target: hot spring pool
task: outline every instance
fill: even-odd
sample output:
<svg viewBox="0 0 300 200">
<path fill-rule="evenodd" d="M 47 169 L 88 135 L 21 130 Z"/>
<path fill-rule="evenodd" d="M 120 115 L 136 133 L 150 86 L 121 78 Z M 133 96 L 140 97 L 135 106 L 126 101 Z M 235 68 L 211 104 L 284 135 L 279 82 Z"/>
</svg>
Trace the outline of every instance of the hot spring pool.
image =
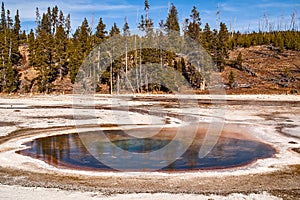
<svg viewBox="0 0 300 200">
<path fill-rule="evenodd" d="M 104 133 L 110 141 L 99 139 L 99 133 L 96 131 L 93 132 L 77 133 L 39 138 L 24 144 L 29 148 L 16 152 L 21 154 L 45 161 L 49 164 L 59 167 L 75 169 L 98 171 L 116 171 L 120 170 L 129 171 L 165 171 L 169 172 L 174 171 L 205 170 L 221 169 L 241 166 L 249 164 L 258 159 L 267 158 L 275 154 L 276 150 L 270 145 L 254 140 L 223 136 L 219 137 L 218 141 L 211 151 L 203 158 L 198 157 L 202 143 L 202 139 L 198 137 L 194 138 L 193 144 L 189 146 L 185 152 L 170 162 L 170 155 L 174 152 L 178 151 L 182 146 L 183 141 L 177 141 L 170 137 L 162 137 L 158 136 L 147 138 L 139 138 L 127 135 L 121 130 L 108 130 Z M 169 145 L 172 141 L 172 148 L 162 152 L 159 157 L 149 156 L 149 153 L 157 151 Z M 81 138 L 89 138 L 90 143 L 87 149 L 86 141 Z M 142 155 L 143 159 L 135 159 L 136 154 Z M 105 162 L 102 160 L 108 160 L 109 165 Z"/>
</svg>

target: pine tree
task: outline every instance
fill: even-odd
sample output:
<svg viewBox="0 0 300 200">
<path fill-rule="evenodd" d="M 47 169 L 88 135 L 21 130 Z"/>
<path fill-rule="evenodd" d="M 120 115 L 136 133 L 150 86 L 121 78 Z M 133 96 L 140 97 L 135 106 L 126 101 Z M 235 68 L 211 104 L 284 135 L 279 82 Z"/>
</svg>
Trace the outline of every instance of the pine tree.
<svg viewBox="0 0 300 200">
<path fill-rule="evenodd" d="M 126 37 L 130 36 L 130 30 L 129 25 L 126 18 L 125 17 L 125 22 L 123 28 L 123 35 Z"/>
<path fill-rule="evenodd" d="M 7 10 L 7 27 L 5 33 L 5 37 L 7 41 L 8 57 L 9 61 L 11 61 L 12 57 L 12 46 L 14 41 L 13 40 L 14 37 L 13 36 L 12 25 L 13 27 L 13 21 L 11 17 L 10 16 L 10 12 L 11 11 Z"/>
<path fill-rule="evenodd" d="M 196 6 L 194 6 L 192 10 L 192 12 L 190 16 L 191 20 L 192 21 L 186 20 L 186 21 L 188 24 L 187 29 L 185 33 L 186 34 L 191 38 L 196 41 L 200 41 L 201 30 L 200 25 L 201 27 L 201 21 L 200 14 L 197 10 Z"/>
<path fill-rule="evenodd" d="M 144 5 L 144 10 L 149 10 L 150 8 L 149 1 L 147 0 L 145 0 Z"/>
<path fill-rule="evenodd" d="M 174 4 L 171 4 L 171 9 L 170 9 L 167 17 L 166 22 L 164 25 L 164 29 L 168 37 L 168 41 L 172 41 L 172 51 L 174 52 L 180 48 L 181 42 L 180 33 L 180 29 L 178 21 L 178 13 L 176 8 Z M 175 54 L 168 54 L 167 58 L 170 62 L 170 56 L 174 56 L 172 59 L 176 59 L 175 58 Z M 170 65 L 168 66 L 172 66 L 173 64 L 169 62 Z M 169 45 L 168 43 L 167 45 Z"/>
<path fill-rule="evenodd" d="M 57 72 L 55 68 L 55 64 L 53 58 L 53 42 L 53 37 L 51 34 L 47 34 L 47 30 L 43 29 L 38 33 L 36 41 L 35 58 L 34 56 L 33 64 L 34 68 L 38 71 L 38 76 L 37 80 L 39 91 L 40 92 L 44 92 L 48 93 L 51 91 L 52 87 L 52 83 L 55 79 L 57 74 Z"/>
<path fill-rule="evenodd" d="M 36 52 L 35 54 L 36 46 L 35 37 L 33 29 L 31 29 L 29 34 L 28 37 L 28 43 L 29 59 L 29 65 L 32 66 L 33 66 L 33 65 L 35 61 Z"/>
<path fill-rule="evenodd" d="M 221 22 L 220 25 L 220 29 L 218 35 L 217 33 L 216 54 L 214 55 L 214 59 L 217 65 L 219 71 L 221 72 L 224 70 L 225 62 L 225 58 L 228 58 L 228 48 L 229 34 L 227 29 L 226 24 Z"/>
<path fill-rule="evenodd" d="M 52 15 L 51 7 L 48 7 L 47 11 L 48 12 L 44 14 L 48 17 L 46 18 L 47 20 L 47 26 L 46 24 L 48 31 L 47 29 L 47 34 L 53 34 L 52 29 L 53 31 L 52 26 L 53 28 Z M 43 17 L 42 19 L 42 26 L 43 24 Z M 49 25 L 49 29 L 48 27 Z"/>
<path fill-rule="evenodd" d="M 18 41 L 20 40 L 20 36 L 21 24 L 19 16 L 19 12 L 17 9 L 15 17 L 14 29 L 14 32 L 18 39 Z"/>
<path fill-rule="evenodd" d="M 17 91 L 19 84 L 19 76 L 18 72 L 14 69 L 11 62 L 8 62 L 5 67 L 5 79 L 4 92 L 10 93 L 15 92 Z"/>
<path fill-rule="evenodd" d="M 211 55 L 213 52 L 214 40 L 214 36 L 212 30 L 211 32 L 210 27 L 208 23 L 206 23 L 203 31 L 201 39 L 201 43 L 204 49 L 205 47 L 206 51 L 210 53 Z"/>
<path fill-rule="evenodd" d="M 66 32 L 66 24 L 65 26 L 66 23 L 64 15 L 62 9 L 61 11 L 60 9 L 59 14 L 58 20 L 56 26 L 59 27 L 57 26 L 62 26 Z"/>
<path fill-rule="evenodd" d="M 284 40 L 281 33 L 279 32 L 280 33 L 276 33 L 274 41 L 274 46 L 275 46 L 279 48 L 279 52 L 282 53 L 284 52 Z"/>
<path fill-rule="evenodd" d="M 18 50 L 18 44 L 17 37 L 14 31 L 13 20 L 10 15 L 10 11 L 5 9 L 4 3 L 2 2 L 1 22 L 0 27 L 0 92 L 16 92 L 18 87 L 19 77 L 18 73 L 14 66 L 14 65 L 18 63 L 20 57 Z"/>
<path fill-rule="evenodd" d="M 90 34 L 91 36 L 91 33 L 88 22 L 86 18 L 85 17 L 80 27 L 77 28 L 69 45 L 68 57 L 70 61 L 69 62 L 69 70 L 70 74 L 71 82 L 74 83 L 80 67 L 83 61 L 89 54 L 92 48 L 91 39 Z"/>
<path fill-rule="evenodd" d="M 109 33 L 110 37 L 112 37 L 116 35 L 120 34 L 120 29 L 118 28 L 116 23 L 114 23 Z"/>
<path fill-rule="evenodd" d="M 125 75 L 127 79 L 128 77 L 127 78 L 128 69 L 128 40 L 130 35 L 130 31 L 129 28 L 130 30 L 127 20 L 126 16 L 124 20 L 125 22 L 124 21 L 123 31 L 123 35 L 125 39 Z"/>
<path fill-rule="evenodd" d="M 42 17 L 41 26 L 40 28 L 46 32 L 46 34 L 50 34 L 52 33 L 51 30 L 51 15 L 48 14 L 50 13 L 44 13 Z"/>
<path fill-rule="evenodd" d="M 242 67 L 242 60 L 243 62 L 242 58 L 242 54 L 243 53 L 239 52 L 238 56 L 237 56 L 235 64 L 238 69 L 241 69 Z"/>
<path fill-rule="evenodd" d="M 140 21 L 138 27 L 141 31 L 145 31 L 145 20 L 143 15 L 141 15 L 141 23 Z"/>
<path fill-rule="evenodd" d="M 68 65 L 71 82 L 73 83 L 75 82 L 78 71 L 82 63 L 82 60 L 83 54 L 80 50 L 79 48 L 80 48 L 79 42 L 77 39 L 73 38 L 72 38 L 70 43 L 69 44 L 68 49 L 67 56 L 69 60 L 69 64 Z M 75 33 L 76 35 L 76 32 Z"/>
<path fill-rule="evenodd" d="M 144 5 L 144 10 L 146 13 L 144 24 L 143 23 L 144 29 L 146 32 L 147 37 L 151 37 L 153 33 L 153 20 L 149 17 L 149 13 L 150 5 L 148 1 L 149 0 L 145 0 Z"/>
<path fill-rule="evenodd" d="M 222 55 L 226 57 L 227 59 L 228 55 L 228 49 L 229 33 L 227 27 L 225 23 L 220 23 L 219 40 L 220 46 L 222 46 Z"/>
<path fill-rule="evenodd" d="M 20 44 L 26 44 L 27 42 L 27 35 L 25 30 L 23 30 L 22 32 L 21 30 L 19 37 L 20 35 L 20 40 L 19 38 Z"/>
<path fill-rule="evenodd" d="M 61 10 L 59 16 L 57 23 L 56 22 L 55 27 L 56 25 L 54 38 L 55 46 L 54 61 L 55 65 L 58 70 L 60 81 L 62 80 L 63 76 L 65 76 L 66 75 L 68 71 L 67 66 L 67 56 L 66 52 L 67 52 L 68 39 L 66 31 L 64 28 L 64 18 L 63 13 Z"/>
<path fill-rule="evenodd" d="M 80 26 L 79 38 L 78 37 L 80 43 L 81 49 L 81 50 L 83 53 L 84 57 L 86 57 L 90 52 L 92 48 L 92 47 L 90 39 L 91 31 L 88 22 L 86 18 L 84 18 L 84 21 L 82 23 L 81 28 Z"/>
<path fill-rule="evenodd" d="M 21 58 L 21 55 L 19 51 L 20 41 L 20 23 L 18 10 L 15 17 L 15 21 L 13 27 L 9 32 L 11 40 L 10 46 L 11 52 L 11 59 L 12 65 L 17 65 L 19 62 Z M 12 22 L 11 23 L 12 25 Z"/>
<path fill-rule="evenodd" d="M 71 31 L 71 23 L 70 14 L 68 14 L 65 21 L 65 27 L 67 36 L 69 39 L 69 35 Z"/>
<path fill-rule="evenodd" d="M 35 19 L 36 25 L 36 34 L 38 32 L 41 27 L 41 16 L 39 10 L 38 6 L 37 8 L 36 6 L 36 21 Z"/>
<path fill-rule="evenodd" d="M 102 18 L 100 18 L 98 24 L 96 28 L 95 37 L 96 35 L 96 43 L 100 43 L 101 42 L 107 38 L 107 31 L 104 29 L 106 29 L 106 25 L 104 23 Z"/>
<path fill-rule="evenodd" d="M 171 8 L 168 14 L 165 25 L 164 26 L 167 33 L 168 34 L 169 34 L 173 31 L 179 32 L 180 30 L 179 24 L 178 21 L 178 12 L 174 4 L 172 2 L 171 7 Z"/>
<path fill-rule="evenodd" d="M 7 30 L 6 23 L 6 14 L 4 4 L 2 1 L 1 11 L 1 15 L 0 32 L 0 58 L 1 60 L 0 67 L 1 65 L 0 69 L 1 75 L 0 73 L 1 83 L 1 92 L 3 88 L 3 83 L 5 75 L 5 68 L 4 70 L 5 65 L 7 62 L 7 39 L 6 34 Z"/>
<path fill-rule="evenodd" d="M 7 56 L 8 58 L 7 49 L 7 45 L 6 28 L 7 30 L 6 21 L 6 14 L 4 4 L 4 2 L 2 2 L 1 11 L 1 15 L 0 32 L 0 57 L 1 61 L 0 66 L 0 80 L 1 85 L 0 86 L 1 92 L 2 92 L 5 86 L 5 65 L 7 62 Z"/>
<path fill-rule="evenodd" d="M 6 28 L 6 13 L 5 9 L 4 2 L 2 2 L 1 11 L 1 18 L 0 31 L 4 31 Z"/>
<path fill-rule="evenodd" d="M 47 92 L 45 93 L 51 92 L 52 88 L 52 82 L 56 79 L 58 72 L 58 64 L 56 58 L 58 55 L 56 54 L 55 37 L 52 32 L 52 22 L 51 18 L 52 18 L 51 8 L 49 6 L 47 13 L 43 13 L 41 23 L 38 22 L 39 25 L 36 30 L 37 31 L 36 35 L 36 39 L 34 41 L 30 41 L 29 49 L 30 53 L 30 61 L 32 65 L 38 72 L 38 76 L 36 80 L 38 86 L 39 92 Z M 37 8 L 37 21 L 39 21 L 39 14 Z M 31 35 L 29 40 L 34 40 Z"/>
<path fill-rule="evenodd" d="M 235 79 L 233 71 L 231 70 L 228 76 L 228 83 L 230 87 L 231 88 L 232 88 L 235 81 Z"/>
<path fill-rule="evenodd" d="M 56 6 L 52 8 L 51 16 L 51 20 L 49 21 L 51 21 L 52 29 L 52 34 L 55 34 L 56 30 L 58 26 L 58 19 L 59 15 L 57 14 L 59 14 L 59 10 L 57 6 Z"/>
</svg>

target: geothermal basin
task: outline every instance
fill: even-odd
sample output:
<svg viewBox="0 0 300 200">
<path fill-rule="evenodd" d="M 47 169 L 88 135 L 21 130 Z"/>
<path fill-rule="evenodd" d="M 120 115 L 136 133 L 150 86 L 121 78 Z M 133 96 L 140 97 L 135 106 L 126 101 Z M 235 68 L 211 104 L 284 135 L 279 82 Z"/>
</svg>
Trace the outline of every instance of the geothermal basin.
<svg viewBox="0 0 300 200">
<path fill-rule="evenodd" d="M 204 138 L 207 131 L 200 126 L 196 134 L 188 134 L 183 131 L 189 131 L 189 129 L 179 131 L 175 128 L 165 128 L 160 130 L 155 136 L 148 138 L 139 138 L 128 135 L 127 132 L 134 132 L 135 135 L 149 132 L 158 131 L 153 128 L 130 129 L 125 131 L 121 130 L 110 130 L 75 133 L 38 138 L 24 144 L 27 148 L 17 152 L 23 155 L 42 160 L 53 166 L 77 169 L 103 171 L 164 171 L 168 172 L 177 171 L 206 170 L 220 169 L 236 167 L 246 165 L 260 159 L 271 157 L 277 152 L 272 146 L 256 140 L 240 133 L 231 134 L 230 132 L 223 131 L 219 138 L 217 138 L 217 143 L 213 145 L 211 150 L 204 156 L 199 156 L 200 149 L 204 144 Z M 184 135 L 178 139 L 174 139 L 177 133 Z M 194 136 L 193 139 L 188 138 Z"/>
<path fill-rule="evenodd" d="M 139 96 L 127 98 L 126 104 L 119 100 L 111 100 L 110 96 L 96 95 L 93 115 L 87 110 L 83 109 L 74 118 L 73 97 L 68 95 L 48 96 L 41 95 L 30 97 L 0 97 L 0 112 L 1 116 L 0 129 L 0 189 L 5 198 L 5 191 L 22 191 L 37 187 L 44 192 L 48 188 L 59 189 L 65 191 L 79 191 L 87 195 L 92 191 L 96 196 L 100 194 L 146 193 L 203 194 L 218 194 L 224 196 L 235 193 L 247 195 L 254 193 L 258 195 L 262 192 L 266 192 L 261 199 L 267 199 L 266 196 L 287 197 L 286 199 L 298 199 L 300 192 L 300 117 L 300 100 L 298 96 L 277 95 L 279 96 L 261 95 L 227 96 L 226 112 L 218 116 L 224 123 L 217 132 L 208 133 L 214 113 L 210 102 L 210 96 L 195 96 L 192 104 L 191 97 L 182 97 L 184 101 L 180 106 L 172 95 Z M 199 112 L 195 111 L 195 100 Z M 56 190 L 50 194 L 56 195 Z M 212 131 L 217 127 L 211 126 Z"/>
</svg>

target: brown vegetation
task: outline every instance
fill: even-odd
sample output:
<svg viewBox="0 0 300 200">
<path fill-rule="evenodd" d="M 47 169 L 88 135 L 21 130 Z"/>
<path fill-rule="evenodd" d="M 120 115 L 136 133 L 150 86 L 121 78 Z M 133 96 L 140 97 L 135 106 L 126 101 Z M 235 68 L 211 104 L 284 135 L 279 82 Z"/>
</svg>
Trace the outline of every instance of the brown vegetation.
<svg viewBox="0 0 300 200">
<path fill-rule="evenodd" d="M 230 71 L 233 71 L 236 84 L 236 87 L 227 90 L 227 94 L 295 94 L 300 93 L 300 51 L 285 50 L 284 53 L 279 53 L 278 49 L 271 46 L 254 46 L 247 48 L 240 48 L 230 51 L 228 63 L 230 63 L 235 60 L 240 52 L 242 53 L 242 64 L 243 68 L 239 69 L 229 65 L 227 65 L 221 75 L 224 83 L 228 83 L 228 78 Z"/>
</svg>

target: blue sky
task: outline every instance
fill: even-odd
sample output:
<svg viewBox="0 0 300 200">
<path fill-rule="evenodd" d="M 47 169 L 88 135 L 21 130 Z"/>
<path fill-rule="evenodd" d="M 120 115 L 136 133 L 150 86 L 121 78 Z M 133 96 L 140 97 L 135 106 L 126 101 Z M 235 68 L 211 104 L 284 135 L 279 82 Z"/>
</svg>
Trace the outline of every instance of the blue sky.
<svg viewBox="0 0 300 200">
<path fill-rule="evenodd" d="M 213 29 L 216 25 L 216 12 L 219 4 L 220 16 L 220 21 L 225 22 L 230 30 L 230 22 L 234 30 L 238 30 L 242 32 L 257 30 L 260 20 L 262 25 L 266 21 L 264 16 L 268 16 L 268 21 L 276 28 L 280 25 L 283 29 L 285 25 L 289 28 L 293 11 L 297 14 L 296 19 L 296 27 L 300 30 L 300 0 L 252 0 L 213 0 L 209 1 L 205 0 L 184 0 L 186 1 L 178 0 L 169 1 L 167 0 L 149 0 L 150 6 L 150 16 L 154 21 L 157 27 L 160 19 L 165 20 L 167 15 L 170 3 L 174 3 L 178 10 L 180 23 L 182 23 L 183 19 L 188 18 L 194 4 L 198 9 L 202 22 L 202 28 L 207 21 Z M 85 16 L 91 24 L 94 17 L 94 29 L 102 16 L 108 30 L 115 21 L 120 28 L 124 25 L 124 18 L 127 17 L 131 29 L 135 29 L 136 25 L 137 12 L 139 17 L 144 13 L 144 0 L 137 1 L 131 0 L 53 0 L 28 0 L 24 1 L 18 0 L 4 0 L 5 8 L 10 10 L 13 16 L 18 8 L 19 9 L 22 25 L 22 29 L 29 30 L 34 27 L 35 15 L 35 8 L 39 7 L 41 13 L 46 11 L 47 7 L 57 5 L 65 14 L 70 13 L 72 22 L 72 30 L 74 31 L 81 23 Z"/>
</svg>

